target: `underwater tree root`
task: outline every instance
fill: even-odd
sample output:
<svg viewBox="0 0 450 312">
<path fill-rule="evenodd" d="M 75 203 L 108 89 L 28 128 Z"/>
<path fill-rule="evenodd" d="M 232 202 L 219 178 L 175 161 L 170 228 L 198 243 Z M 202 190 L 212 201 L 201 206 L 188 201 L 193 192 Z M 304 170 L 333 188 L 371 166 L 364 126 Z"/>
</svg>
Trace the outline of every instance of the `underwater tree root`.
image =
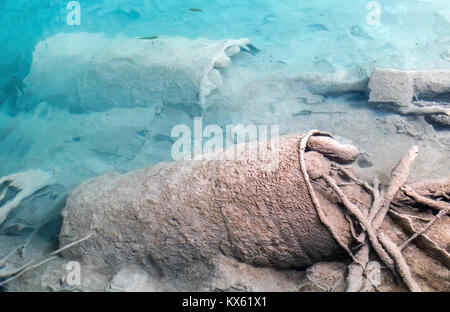
<svg viewBox="0 0 450 312">
<path fill-rule="evenodd" d="M 407 115 L 420 115 L 441 114 L 450 116 L 450 109 L 445 108 L 446 103 L 433 102 L 423 101 L 414 101 L 408 106 L 397 106 L 396 109 L 400 114 Z"/>
<path fill-rule="evenodd" d="M 300 140 L 298 148 L 299 153 L 299 157 L 300 169 L 307 187 L 310 197 L 315 208 L 318 214 L 320 220 L 324 225 L 336 241 L 347 253 L 355 262 L 357 262 L 349 248 L 341 239 L 338 234 L 334 232 L 321 207 L 319 201 L 316 196 L 308 173 L 306 168 L 306 164 L 304 156 L 306 149 L 306 147 L 310 137 L 316 135 L 320 135 L 332 137 L 330 133 L 323 132 L 316 130 L 312 130 Z"/>
<path fill-rule="evenodd" d="M 418 194 L 408 186 L 403 186 L 401 189 L 405 194 L 415 200 L 417 203 L 422 204 L 436 210 L 440 211 L 445 210 L 443 211 L 449 212 L 450 210 L 450 204 L 443 202 L 427 198 L 423 196 Z"/>
<path fill-rule="evenodd" d="M 321 177 L 338 197 L 345 209 L 346 217 L 353 237 L 361 246 L 355 255 L 351 252 L 349 246 L 344 245 L 338 234 L 334 232 L 322 210 L 310 182 L 310 178 L 307 172 L 304 154 L 308 141 L 311 136 L 323 135 L 332 136 L 314 129 L 301 139 L 299 145 L 299 156 L 300 168 L 312 200 L 320 219 L 340 246 L 349 254 L 353 261 L 348 267 L 347 284 L 347 291 L 359 291 L 364 283 L 364 276 L 367 277 L 366 267 L 369 261 L 370 250 L 373 249 L 380 259 L 392 273 L 396 280 L 400 278 L 411 292 L 421 292 L 420 287 L 414 279 L 402 253 L 403 249 L 412 241 L 425 232 L 440 218 L 449 211 L 446 203 L 433 201 L 417 194 L 412 190 L 404 187 L 410 172 L 410 168 L 418 154 L 418 147 L 414 146 L 404 155 L 392 172 L 390 183 L 383 194 L 379 189 L 379 183 L 376 178 L 372 186 L 365 182 L 358 180 L 348 169 L 335 165 L 333 168 L 349 180 L 366 190 L 372 197 L 372 204 L 368 210 L 362 210 L 350 201 L 333 177 L 323 174 Z M 426 227 L 412 236 L 399 247 L 386 235 L 380 229 L 389 210 L 396 194 L 400 189 L 421 203 L 425 203 L 434 208 L 440 210 L 439 214 L 429 222 Z M 355 218 L 362 228 L 361 234 L 356 234 L 351 217 Z"/>
<path fill-rule="evenodd" d="M 406 284 L 409 290 L 413 292 L 420 292 L 422 291 L 420 287 L 414 279 L 411 274 L 409 267 L 406 262 L 400 250 L 396 244 L 388 237 L 383 233 L 381 232 L 379 235 L 380 240 L 386 249 L 393 258 L 395 262 L 397 270 L 405 284 Z"/>
<path fill-rule="evenodd" d="M 442 263 L 446 267 L 450 269 L 450 254 L 446 250 L 442 248 L 432 240 L 426 235 L 424 230 L 420 231 L 416 231 L 414 227 L 410 215 L 402 214 L 391 209 L 389 213 L 392 218 L 410 235 L 412 235 L 411 238 L 404 242 L 400 247 L 405 246 L 414 240 L 415 244 L 429 256 Z M 415 234 L 418 233 L 418 235 Z"/>
<path fill-rule="evenodd" d="M 366 232 L 372 247 L 383 262 L 394 274 L 396 273 L 393 259 L 389 255 L 383 248 L 377 236 L 373 226 L 369 223 L 368 218 L 364 217 L 360 209 L 349 201 L 347 197 L 341 189 L 337 185 L 333 178 L 327 175 L 321 176 L 335 192 L 338 196 L 342 203 L 350 214 L 355 217 L 362 226 L 364 231 Z"/>
<path fill-rule="evenodd" d="M 399 246 L 399 249 L 402 250 L 406 247 L 419 236 L 425 234 L 436 222 L 437 221 L 447 214 L 448 212 L 444 210 L 442 210 L 430 221 L 429 221 L 427 225 L 421 230 L 415 233 L 407 240 Z"/>
</svg>

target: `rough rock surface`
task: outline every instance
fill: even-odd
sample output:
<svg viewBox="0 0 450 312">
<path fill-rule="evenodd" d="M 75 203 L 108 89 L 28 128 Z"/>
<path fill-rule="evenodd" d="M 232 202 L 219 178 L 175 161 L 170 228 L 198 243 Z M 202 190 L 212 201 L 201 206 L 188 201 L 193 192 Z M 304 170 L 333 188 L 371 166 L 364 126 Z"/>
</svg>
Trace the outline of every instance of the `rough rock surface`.
<svg viewBox="0 0 450 312">
<path fill-rule="evenodd" d="M 403 106 L 409 106 L 414 97 L 414 79 L 410 73 L 402 71 L 387 69 L 384 70 L 376 69 L 370 79 L 369 85 L 370 95 L 369 101 L 379 103 L 394 103 Z"/>
</svg>

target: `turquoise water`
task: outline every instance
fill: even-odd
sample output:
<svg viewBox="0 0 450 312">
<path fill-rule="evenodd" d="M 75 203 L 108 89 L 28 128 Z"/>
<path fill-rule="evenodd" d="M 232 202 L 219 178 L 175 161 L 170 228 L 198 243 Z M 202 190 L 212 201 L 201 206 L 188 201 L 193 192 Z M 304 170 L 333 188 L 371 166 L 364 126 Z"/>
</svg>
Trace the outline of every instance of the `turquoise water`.
<svg viewBox="0 0 450 312">
<path fill-rule="evenodd" d="M 369 106 L 365 95 L 359 92 L 333 97 L 312 92 L 303 86 L 294 84 L 295 77 L 303 73 L 328 73 L 344 80 L 367 78 L 375 67 L 405 69 L 450 69 L 450 3 L 446 0 L 379 0 L 379 25 L 367 21 L 375 11 L 368 1 L 305 0 L 299 1 L 270 0 L 188 1 L 161 0 L 127 1 L 80 1 L 80 25 L 68 25 L 67 16 L 73 9 L 67 9 L 68 1 L 34 1 L 1 0 L 0 8 L 0 177 L 33 169 L 39 169 L 51 173 L 54 184 L 62 185 L 65 193 L 87 179 L 109 171 L 125 172 L 171 159 L 171 129 L 178 124 L 192 125 L 194 116 L 203 116 L 203 124 L 279 124 L 282 134 L 300 132 L 315 128 L 333 131 L 370 151 L 386 152 L 398 148 L 398 155 L 414 141 L 387 135 L 381 142 L 373 138 L 387 133 L 371 122 L 388 113 Z M 234 56 L 228 66 L 220 72 L 221 87 L 208 94 L 204 102 L 198 102 L 196 53 L 222 40 L 244 38 L 251 42 L 251 51 Z M 170 81 L 160 85 L 159 76 L 177 81 L 172 86 Z M 436 163 L 442 158 L 446 155 L 435 155 Z M 200 63 L 208 64 L 206 54 Z M 308 114 L 312 108 L 319 114 Z"/>
<path fill-rule="evenodd" d="M 426 67 L 448 66 L 448 62 L 442 61 L 439 56 L 448 48 L 448 26 L 450 17 L 448 2 L 444 0 L 415 1 L 378 1 L 381 9 L 381 25 L 373 28 L 365 22 L 370 11 L 366 7 L 369 1 L 354 1 L 350 4 L 332 0 L 320 1 L 309 0 L 297 1 L 125 1 L 81 1 L 81 26 L 69 26 L 66 22 L 68 1 L 23 1 L 3 0 L 1 4 L 1 68 L 3 74 L 15 75 L 18 80 L 24 78 L 32 61 L 32 52 L 37 42 L 60 32 L 105 32 L 111 35 L 121 33 L 131 37 L 160 35 L 183 36 L 190 38 L 204 37 L 214 39 L 249 37 L 263 52 L 265 57 L 295 62 L 296 69 L 317 69 L 320 65 L 318 61 L 325 57 L 333 66 L 347 66 L 356 63 L 380 62 L 384 66 L 398 66 L 407 69 Z M 188 8 L 199 8 L 203 12 L 193 12 Z M 2 85 L 6 84 L 7 77 L 2 75 Z M 330 68 L 322 64 L 322 70 Z"/>
</svg>

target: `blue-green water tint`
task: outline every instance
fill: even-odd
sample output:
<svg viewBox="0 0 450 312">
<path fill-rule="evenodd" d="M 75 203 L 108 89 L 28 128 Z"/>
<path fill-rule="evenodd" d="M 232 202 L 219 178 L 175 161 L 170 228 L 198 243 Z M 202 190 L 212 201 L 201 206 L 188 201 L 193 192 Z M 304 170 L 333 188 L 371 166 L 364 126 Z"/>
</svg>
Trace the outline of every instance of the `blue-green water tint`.
<svg viewBox="0 0 450 312">
<path fill-rule="evenodd" d="M 244 109 L 238 113 L 227 109 L 227 99 L 218 99 L 216 108 L 201 112 L 195 107 L 168 107 L 159 113 L 147 108 L 129 108 L 120 111 L 104 109 L 100 112 L 73 112 L 53 107 L 44 102 L 25 110 L 17 104 L 28 89 L 23 80 L 29 73 L 35 47 L 40 42 L 59 33 L 83 32 L 94 33 L 103 32 L 112 38 L 120 34 L 132 38 L 155 39 L 162 36 L 181 36 L 193 39 L 206 38 L 213 40 L 247 38 L 261 51 L 256 55 L 237 58 L 235 62 L 257 76 L 284 78 L 303 72 L 333 72 L 346 70 L 368 74 L 376 67 L 390 67 L 402 69 L 450 69 L 450 3 L 446 0 L 425 1 L 413 0 L 380 0 L 381 12 L 381 24 L 377 26 L 367 25 L 368 1 L 307 0 L 297 1 L 285 0 L 275 1 L 267 0 L 179 1 L 170 0 L 116 1 L 81 1 L 81 25 L 69 26 L 66 22 L 68 1 L 25 0 L 2 0 L 0 4 L 0 156 L 0 176 L 35 168 L 45 169 L 54 173 L 59 182 L 70 188 L 90 177 L 114 170 L 123 172 L 170 159 L 170 131 L 175 124 L 192 124 L 192 117 L 204 114 L 204 123 L 218 123 L 222 125 L 243 121 L 239 116 L 247 114 Z M 303 127 L 283 128 L 284 133 L 320 127 L 325 117 L 302 119 Z M 258 122 L 289 124 L 275 106 L 272 111 L 267 111 L 267 118 L 259 118 Z M 353 103 L 343 98 L 339 101 L 349 110 Z M 65 68 L 62 64 L 57 75 L 64 75 Z M 45 88 L 64 88 L 50 84 Z M 41 77 L 44 82 L 52 77 Z M 149 114 L 157 116 L 149 120 Z M 253 118 L 244 118 L 248 123 Z"/>
<path fill-rule="evenodd" d="M 5 0 L 0 3 L 0 21 L 2 26 L 0 30 L 0 64 L 2 72 L 1 86 L 8 84 L 8 79 L 15 77 L 20 80 L 25 76 L 32 59 L 32 51 L 37 42 L 60 32 L 105 32 L 111 35 L 121 33 L 133 37 L 141 37 L 159 35 L 177 35 L 192 38 L 204 37 L 214 39 L 247 37 L 265 52 L 265 56 L 300 63 L 295 67 L 313 69 L 318 66 L 327 69 L 319 60 L 325 56 L 332 65 L 343 66 L 358 62 L 376 62 L 386 66 L 394 66 L 408 69 L 424 67 L 425 62 L 432 62 L 430 66 L 446 66 L 438 60 L 448 44 L 449 9 L 447 0 L 422 1 L 390 0 L 379 0 L 381 8 L 381 25 L 377 27 L 367 26 L 366 19 L 370 11 L 365 8 L 369 2 L 360 0 L 349 3 L 334 0 L 318 1 L 311 0 L 293 1 L 240 1 L 236 0 L 220 1 L 158 1 L 154 0 L 132 1 L 81 1 L 81 26 L 68 26 L 66 22 L 68 1 L 23 1 Z M 192 12 L 190 8 L 199 8 L 202 12 Z"/>
</svg>

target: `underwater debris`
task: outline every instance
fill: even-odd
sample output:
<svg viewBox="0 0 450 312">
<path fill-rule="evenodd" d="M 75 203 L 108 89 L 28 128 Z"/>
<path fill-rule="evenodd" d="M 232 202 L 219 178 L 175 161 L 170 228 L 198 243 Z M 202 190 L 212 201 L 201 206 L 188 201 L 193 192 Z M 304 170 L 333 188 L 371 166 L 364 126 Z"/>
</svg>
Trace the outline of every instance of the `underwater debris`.
<svg viewBox="0 0 450 312">
<path fill-rule="evenodd" d="M 364 93 L 367 92 L 367 87 L 369 79 L 364 72 L 357 73 L 357 77 L 349 72 L 344 72 L 338 71 L 333 73 L 302 73 L 293 78 L 291 82 L 303 83 L 308 91 L 315 95 L 330 96 L 336 96 L 351 93 L 360 92 Z"/>
<path fill-rule="evenodd" d="M 376 69 L 370 79 L 368 87 L 370 93 L 369 102 L 384 105 L 394 110 L 403 115 L 419 115 L 430 116 L 427 120 L 431 120 L 444 126 L 448 125 L 448 116 L 450 116 L 450 104 L 445 98 L 450 92 L 450 71 L 441 70 L 427 71 L 403 71 L 391 69 Z"/>
<path fill-rule="evenodd" d="M 32 170 L 14 174 L 0 178 L 0 226 L 2 226 L 5 221 L 13 210 L 19 208 L 22 202 L 44 187 L 51 185 L 52 178 L 52 174 L 39 170 Z"/>
<path fill-rule="evenodd" d="M 53 183 L 53 176 L 49 173 L 39 170 L 32 170 L 7 176 L 0 179 L 0 234 L 25 236 L 25 241 L 18 246 L 4 257 L 0 259 L 0 267 L 20 249 L 23 256 L 25 249 L 41 228 L 48 222 L 57 216 L 60 211 L 58 208 L 63 208 L 66 192 L 65 187 Z"/>
<path fill-rule="evenodd" d="M 78 245 L 91 238 L 94 234 L 91 233 L 83 238 L 67 244 L 65 246 L 58 249 L 52 252 L 46 256 L 41 259 L 33 260 L 22 266 L 12 269 L 0 269 L 0 286 L 3 286 L 13 281 L 23 275 L 27 272 L 35 269 L 55 259 L 57 255 L 68 249 L 72 248 L 74 246 Z"/>
<path fill-rule="evenodd" d="M 249 269 L 256 266 L 270 276 L 276 276 L 279 268 L 294 275 L 287 270 L 311 265 L 323 267 L 315 273 L 324 273 L 321 278 L 307 270 L 308 282 L 321 290 L 373 291 L 412 290 L 445 290 L 448 279 L 444 269 L 450 258 L 443 246 L 448 242 L 443 234 L 448 227 L 449 193 L 448 181 L 405 185 L 411 166 L 419 151 L 415 146 L 403 157 L 393 171 L 390 183 L 384 189 L 376 179 L 373 184 L 359 179 L 356 168 L 342 165 L 332 159 L 348 159 L 349 151 L 357 151 L 357 147 L 337 143 L 328 132 L 312 131 L 307 135 L 280 137 L 280 163 L 278 169 L 268 174 L 258 174 L 265 166 L 264 161 L 250 158 L 240 161 L 208 161 L 163 163 L 123 175 L 108 174 L 86 182 L 71 192 L 63 212 L 64 222 L 59 236 L 61 245 L 67 245 L 69 237 L 81 237 L 95 227 L 95 236 L 90 237 L 90 243 L 64 251 L 62 260 L 79 259 L 81 254 L 86 261 L 118 269 L 106 271 L 117 272 L 134 272 L 158 272 L 154 277 L 137 276 L 144 286 L 158 289 L 167 283 L 176 283 L 179 290 L 218 289 L 232 289 L 228 266 L 238 260 Z M 377 254 L 390 271 L 383 271 L 383 285 L 372 285 L 368 277 L 372 253 Z M 133 281 L 122 276 L 104 276 L 105 284 L 101 290 L 108 290 L 111 285 L 106 282 L 117 278 L 125 290 Z M 346 253 L 353 262 L 348 267 L 348 274 L 344 276 L 348 264 L 337 262 L 327 264 L 320 261 L 341 261 Z M 259 149 L 259 145 L 249 145 L 251 154 Z M 426 227 L 421 226 L 415 220 L 426 220 Z M 274 215 L 285 216 L 276 222 L 272 219 Z M 15 276 L 21 272 L 20 268 L 8 275 Z M 303 280 L 296 288 L 300 290 L 305 287 Z M 341 276 L 339 286 L 333 275 Z M 399 277 L 400 284 L 396 284 L 393 277 Z M 123 242 L 111 245 L 110 240 Z M 212 281 L 210 272 L 217 272 Z M 428 208 L 438 212 L 435 217 Z M 108 262 L 104 261 L 104 254 L 108 254 Z M 222 286 L 223 280 L 227 281 L 227 287 Z M 302 248 L 308 248 L 307 257 Z M 131 260 L 129 247 L 133 250 Z"/>
<path fill-rule="evenodd" d="M 442 127 L 449 128 L 450 128 L 450 117 L 449 115 L 441 114 L 435 114 L 431 115 L 427 115 L 425 118 L 425 120 L 431 124 L 436 124 Z"/>
</svg>

